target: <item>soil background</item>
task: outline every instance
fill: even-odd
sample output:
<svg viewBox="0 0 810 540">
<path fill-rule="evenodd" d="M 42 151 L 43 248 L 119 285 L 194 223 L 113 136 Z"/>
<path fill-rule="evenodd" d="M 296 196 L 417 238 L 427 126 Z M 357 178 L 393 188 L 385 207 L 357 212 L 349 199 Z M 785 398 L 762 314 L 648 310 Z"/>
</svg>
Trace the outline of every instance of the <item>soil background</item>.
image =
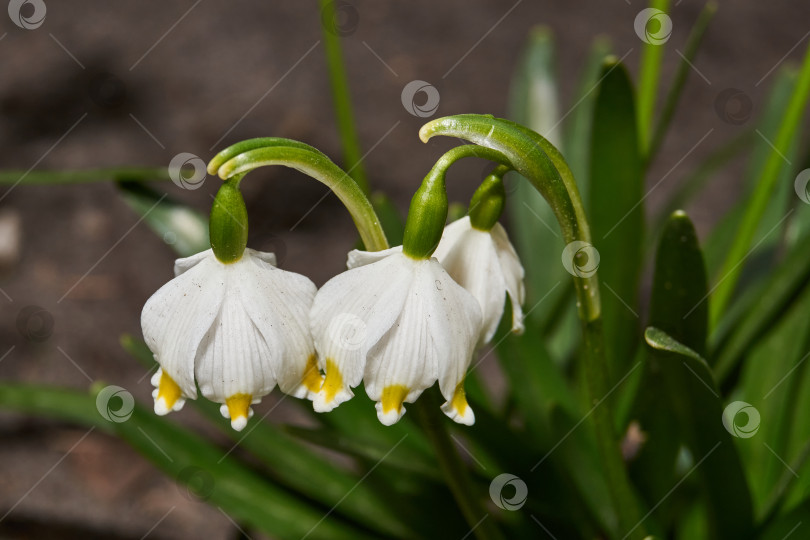
<svg viewBox="0 0 810 540">
<path fill-rule="evenodd" d="M 238 140 L 260 136 L 283 136 L 311 143 L 340 163 L 341 151 L 335 125 L 321 39 L 321 17 L 316 1 L 156 1 L 46 0 L 47 18 L 37 30 L 20 29 L 0 13 L 0 168 L 17 170 L 89 168 L 128 165 L 164 167 L 179 152 L 192 152 L 207 161 L 214 152 Z M 432 83 L 441 94 L 437 115 L 474 112 L 505 116 L 510 79 L 532 26 L 547 25 L 556 36 L 563 111 L 569 110 L 582 66 L 594 36 L 609 35 L 615 51 L 635 73 L 643 46 L 633 29 L 634 16 L 645 6 L 640 0 L 577 1 L 355 0 L 355 29 L 342 39 L 366 170 L 374 187 L 388 193 L 403 212 L 423 175 L 453 141 L 420 142 L 416 133 L 425 120 L 406 112 L 399 95 L 408 82 L 418 79 Z M 141 223 L 109 183 L 73 186 L 30 186 L 0 187 L 0 219 L 19 223 L 20 248 L 11 250 L 0 275 L 0 380 L 87 388 L 93 379 L 127 388 L 140 403 L 149 404 L 151 387 L 143 369 L 122 351 L 118 337 L 126 332 L 140 337 L 139 313 L 146 299 L 170 277 L 174 252 Z M 120 442 L 94 431 L 77 445 L 85 429 L 4 412 L 0 414 L 0 517 L 0 538 L 235 538 L 239 531 L 222 512 L 194 499 Z M 691 73 L 674 125 L 648 177 L 649 187 L 666 178 L 647 200 L 649 214 L 708 152 L 752 126 L 728 124 L 714 109 L 719 93 L 736 87 L 752 100 L 752 119 L 760 112 L 777 66 L 800 61 L 810 29 L 810 2 L 781 0 L 722 2 Z M 356 238 L 348 215 L 322 185 L 286 168 L 256 171 L 244 185 L 249 208 L 251 248 L 277 252 L 283 268 L 308 275 L 318 286 L 342 269 Z M 703 235 L 740 194 L 745 161 L 741 159 L 716 176 L 700 201 L 688 208 Z M 673 32 L 665 55 L 662 89 L 671 81 L 691 27 L 704 3 L 698 0 L 672 1 Z M 40 306 L 54 321 L 46 339 L 36 343 L 18 330 L 18 317 L 26 306 Z M 188 192 L 166 182 L 153 186 L 207 214 L 218 181 L 210 177 L 200 189 Z M 482 164 L 474 160 L 454 167 L 449 181 L 450 199 L 466 202 L 474 187 L 464 176 L 480 177 Z M 295 409 L 273 413 L 274 420 L 297 421 Z M 186 410 L 174 419 L 189 424 L 202 424 Z M 259 407 L 262 413 L 278 399 L 274 393 Z M 696 144 L 711 129 L 705 143 Z"/>
</svg>

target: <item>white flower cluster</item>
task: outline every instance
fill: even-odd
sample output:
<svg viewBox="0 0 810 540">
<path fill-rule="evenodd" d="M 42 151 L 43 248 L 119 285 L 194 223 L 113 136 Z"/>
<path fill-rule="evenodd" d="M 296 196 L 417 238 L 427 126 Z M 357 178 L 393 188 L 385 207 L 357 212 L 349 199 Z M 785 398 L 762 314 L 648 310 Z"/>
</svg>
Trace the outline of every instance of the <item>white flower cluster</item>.
<svg viewBox="0 0 810 540">
<path fill-rule="evenodd" d="M 464 393 L 464 378 L 475 349 L 491 340 L 503 313 L 507 294 L 511 298 L 513 331 L 522 331 L 523 269 L 503 228 L 498 223 L 489 231 L 474 229 L 468 216 L 447 226 L 433 258 L 416 260 L 403 253 L 401 246 L 378 252 L 351 251 L 348 257 L 348 270 L 331 279 L 319 291 L 307 277 L 277 268 L 274 254 L 247 249 L 238 261 L 225 265 L 209 250 L 175 262 L 175 278 L 158 290 L 145 304 L 141 317 L 144 337 L 160 366 L 153 379 L 156 414 L 162 415 L 182 407 L 186 399 L 196 399 L 199 390 L 207 399 L 222 404 L 221 411 L 236 431 L 244 428 L 252 413 L 251 407 L 278 385 L 283 393 L 312 400 L 315 411 L 327 412 L 353 396 L 352 389 L 364 381 L 366 392 L 376 403 L 378 418 L 385 426 L 397 422 L 404 412 L 403 403 L 414 401 L 437 381 L 446 402 L 441 409 L 456 422 L 471 425 L 475 419 Z"/>
</svg>

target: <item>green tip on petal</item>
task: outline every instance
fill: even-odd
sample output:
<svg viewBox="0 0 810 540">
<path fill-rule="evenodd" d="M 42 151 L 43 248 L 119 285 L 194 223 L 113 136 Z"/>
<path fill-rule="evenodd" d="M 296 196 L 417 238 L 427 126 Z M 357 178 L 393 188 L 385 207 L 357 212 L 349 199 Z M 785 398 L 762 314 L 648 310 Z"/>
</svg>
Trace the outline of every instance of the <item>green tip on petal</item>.
<svg viewBox="0 0 810 540">
<path fill-rule="evenodd" d="M 241 259 L 247 244 L 248 225 L 247 212 L 244 200 L 238 187 L 241 175 L 223 183 L 216 196 L 211 210 L 209 230 L 211 246 L 215 255 L 219 261 L 226 264 L 235 262 Z"/>
<path fill-rule="evenodd" d="M 488 175 L 477 189 L 470 201 L 469 213 L 472 227 L 482 231 L 490 231 L 502 214 L 505 204 L 506 195 L 503 183 L 503 177 L 511 168 L 501 165 Z"/>
</svg>

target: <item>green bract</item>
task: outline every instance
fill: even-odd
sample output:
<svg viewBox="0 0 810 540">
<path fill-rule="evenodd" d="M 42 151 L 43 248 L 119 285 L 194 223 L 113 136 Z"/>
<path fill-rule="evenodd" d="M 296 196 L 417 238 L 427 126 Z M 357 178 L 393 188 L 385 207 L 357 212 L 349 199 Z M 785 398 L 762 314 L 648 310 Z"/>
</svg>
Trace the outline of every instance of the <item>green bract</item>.
<svg viewBox="0 0 810 540">
<path fill-rule="evenodd" d="M 211 246 L 218 260 L 224 263 L 232 263 L 238 261 L 242 256 L 247 245 L 248 227 L 247 211 L 244 200 L 239 189 L 240 178 L 235 178 L 223 183 L 216 196 L 211 210 L 209 232 Z"/>
</svg>

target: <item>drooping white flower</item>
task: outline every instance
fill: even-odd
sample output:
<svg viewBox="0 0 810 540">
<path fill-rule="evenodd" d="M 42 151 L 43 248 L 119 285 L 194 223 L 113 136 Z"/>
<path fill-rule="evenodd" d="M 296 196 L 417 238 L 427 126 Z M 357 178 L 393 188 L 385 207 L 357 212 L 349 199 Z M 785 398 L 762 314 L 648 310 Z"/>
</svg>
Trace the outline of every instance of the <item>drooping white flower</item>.
<svg viewBox="0 0 810 540">
<path fill-rule="evenodd" d="M 456 422 L 472 425 L 475 416 L 466 401 L 463 382 L 481 327 L 480 309 L 474 297 L 452 280 L 436 259 L 414 259 L 402 253 L 402 247 L 376 252 L 352 251 L 349 255 L 349 270 L 333 278 L 322 287 L 316 296 L 311 313 L 312 334 L 319 354 L 319 364 L 326 374 L 322 388 L 314 402 L 315 411 L 327 412 L 353 396 L 352 388 L 364 381 L 366 392 L 376 405 L 379 420 L 386 425 L 396 423 L 404 412 L 403 402 L 414 402 L 423 391 L 438 381 L 441 392 L 447 401 L 441 409 Z"/>
<path fill-rule="evenodd" d="M 153 378 L 156 414 L 162 415 L 182 407 L 186 398 L 197 398 L 197 385 L 206 398 L 222 404 L 221 411 L 236 431 L 243 429 L 252 413 L 251 404 L 255 404 L 277 384 L 282 391 L 297 397 L 313 397 L 320 389 L 322 378 L 317 368 L 314 348 L 309 331 L 308 314 L 317 288 L 307 277 L 276 268 L 275 255 L 247 249 L 239 260 L 228 264 L 220 263 L 211 249 L 175 262 L 175 278 L 159 289 L 147 302 L 143 309 L 141 323 L 145 340 L 161 367 Z"/>
<path fill-rule="evenodd" d="M 504 310 L 506 295 L 510 296 L 512 307 L 512 331 L 520 333 L 524 330 L 522 309 L 525 293 L 523 280 L 524 270 L 505 230 L 499 223 L 495 223 L 488 232 L 474 228 L 468 215 L 445 227 L 441 240 L 434 254 L 452 278 L 467 290 L 478 300 L 483 314 L 482 343 L 490 342 L 496 331 Z"/>
</svg>

